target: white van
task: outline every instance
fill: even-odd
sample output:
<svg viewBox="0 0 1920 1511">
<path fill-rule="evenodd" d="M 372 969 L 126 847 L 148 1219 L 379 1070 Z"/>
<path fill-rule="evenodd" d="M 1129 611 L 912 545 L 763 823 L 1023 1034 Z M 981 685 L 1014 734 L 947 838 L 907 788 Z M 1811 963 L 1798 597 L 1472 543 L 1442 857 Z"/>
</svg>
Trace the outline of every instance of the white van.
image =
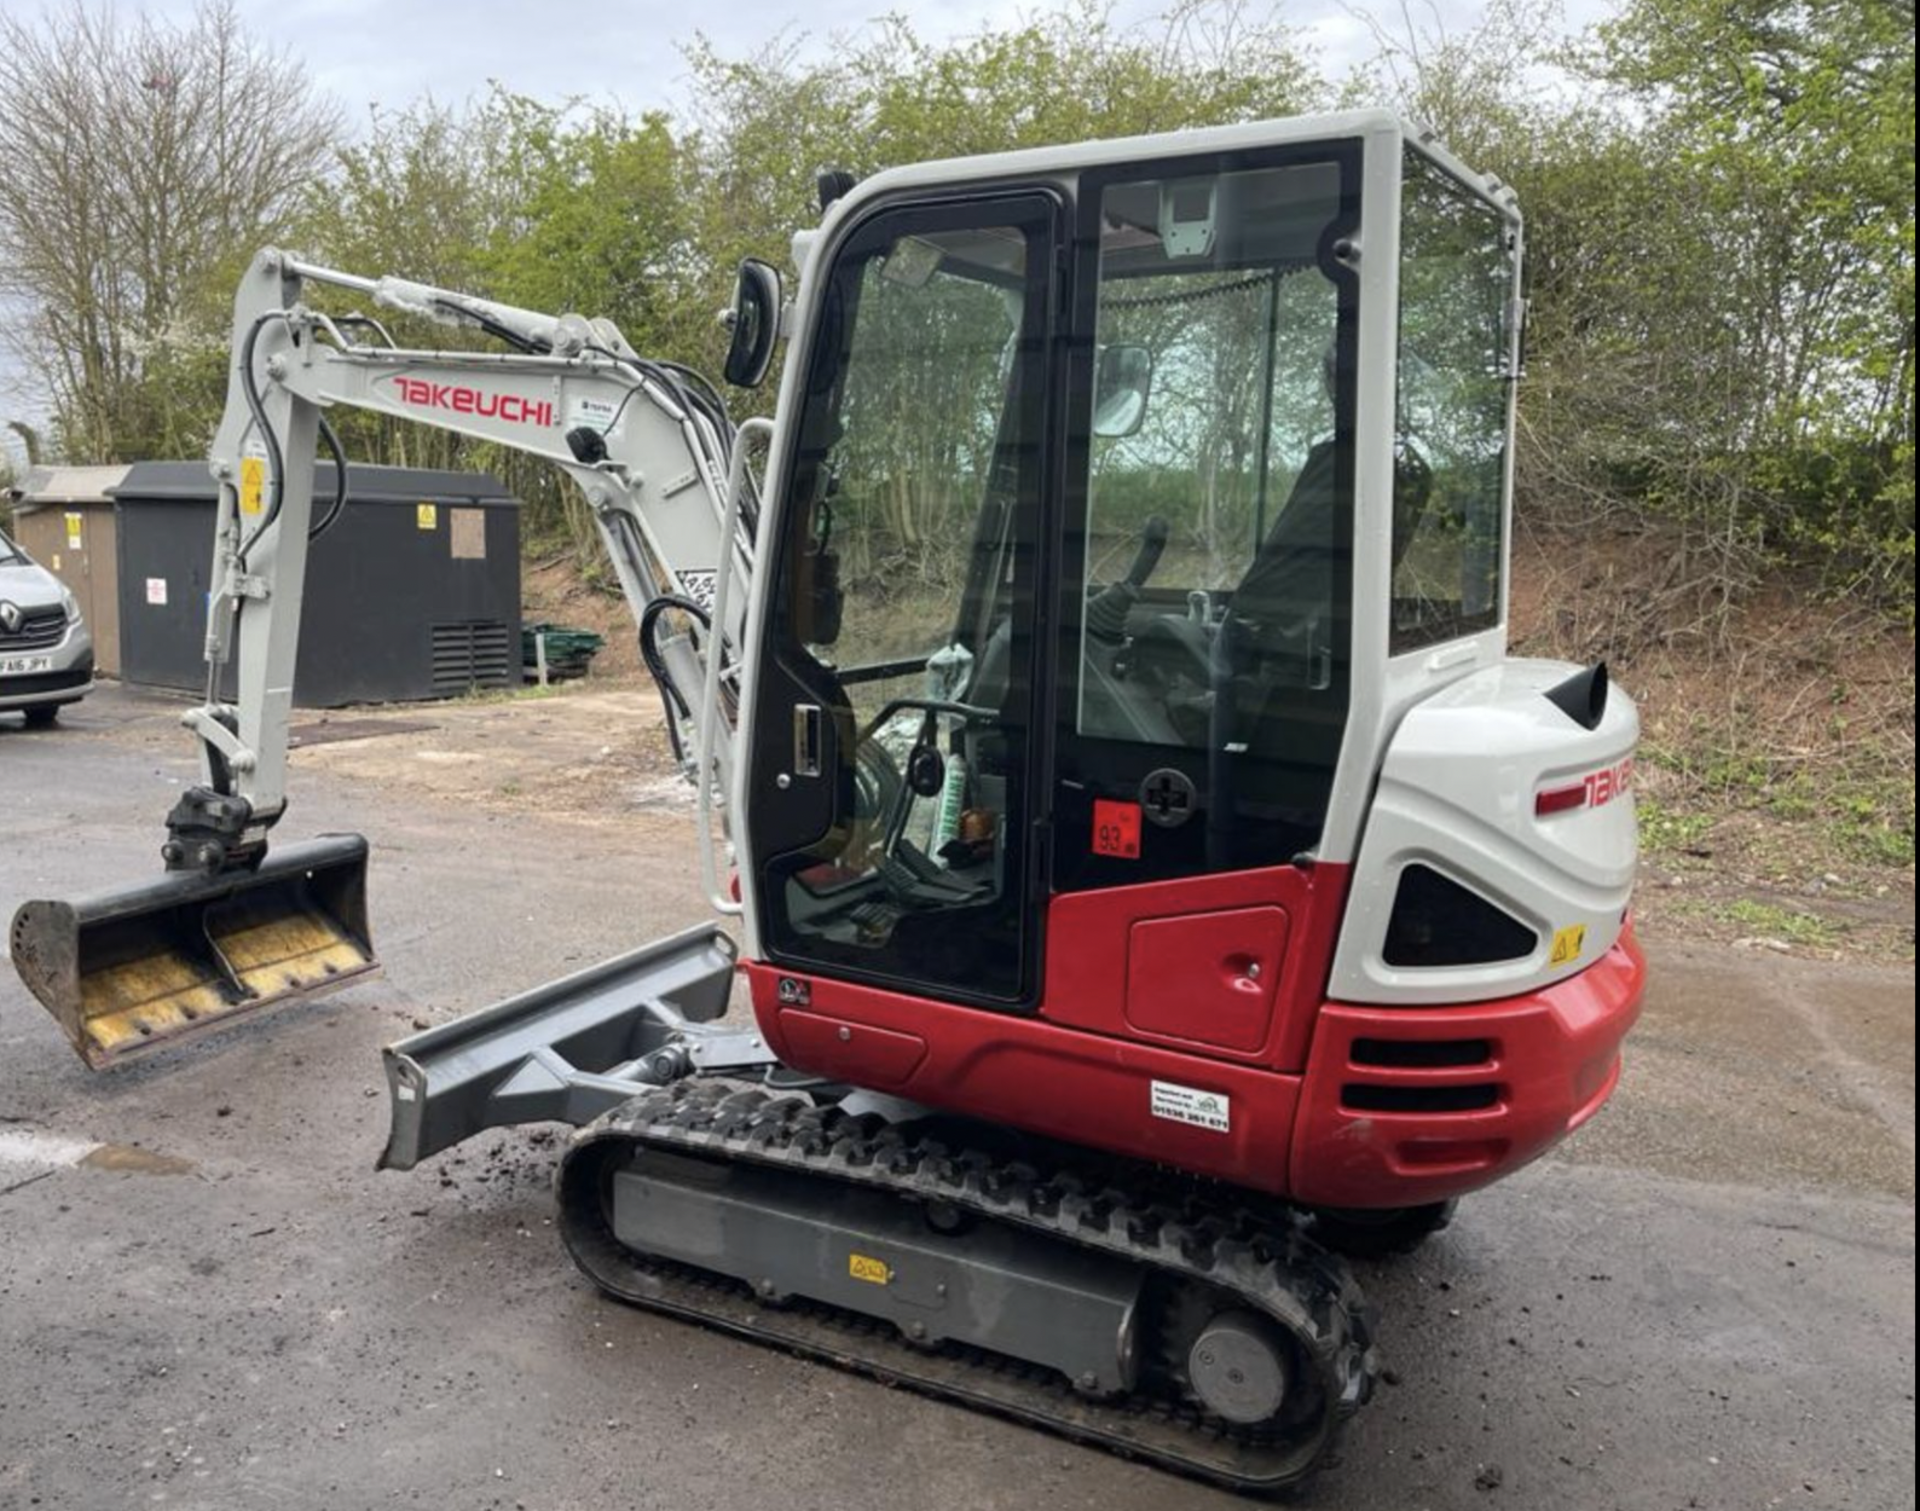
<svg viewBox="0 0 1920 1511">
<path fill-rule="evenodd" d="M 4 533 L 0 531 L 0 712 L 22 712 L 29 727 L 47 727 L 55 721 L 59 707 L 80 700 L 93 686 L 94 656 L 92 637 L 73 594 L 50 572 L 36 563 Z"/>
</svg>

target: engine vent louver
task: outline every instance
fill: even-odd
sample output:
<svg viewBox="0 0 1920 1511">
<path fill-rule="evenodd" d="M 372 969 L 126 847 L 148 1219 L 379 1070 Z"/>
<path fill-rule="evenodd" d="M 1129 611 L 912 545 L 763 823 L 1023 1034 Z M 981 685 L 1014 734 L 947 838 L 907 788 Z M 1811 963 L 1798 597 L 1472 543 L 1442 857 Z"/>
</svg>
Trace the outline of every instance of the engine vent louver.
<svg viewBox="0 0 1920 1511">
<path fill-rule="evenodd" d="M 1354 1042 L 1350 1056 L 1351 1063 L 1357 1067 L 1375 1067 L 1391 1069 L 1448 1069 L 1477 1067 L 1490 1064 L 1493 1058 L 1493 1046 L 1487 1039 L 1408 1041 L 1362 1038 Z"/>
<path fill-rule="evenodd" d="M 1529 927 L 1483 897 L 1428 866 L 1413 863 L 1402 871 L 1383 951 L 1384 962 L 1395 968 L 1430 968 L 1486 964 L 1528 957 L 1539 945 L 1538 935 Z"/>
<path fill-rule="evenodd" d="M 518 656 L 510 654 L 508 626 L 497 619 L 435 624 L 431 626 L 432 690 L 436 696 L 457 696 L 477 688 L 512 686 L 518 681 Z"/>
<path fill-rule="evenodd" d="M 1494 1083 L 1456 1086 L 1386 1085 L 1351 1083 L 1342 1088 L 1341 1105 L 1348 1111 L 1383 1114 L 1437 1114 L 1482 1111 L 1495 1107 L 1499 1100 L 1499 1088 Z"/>
</svg>

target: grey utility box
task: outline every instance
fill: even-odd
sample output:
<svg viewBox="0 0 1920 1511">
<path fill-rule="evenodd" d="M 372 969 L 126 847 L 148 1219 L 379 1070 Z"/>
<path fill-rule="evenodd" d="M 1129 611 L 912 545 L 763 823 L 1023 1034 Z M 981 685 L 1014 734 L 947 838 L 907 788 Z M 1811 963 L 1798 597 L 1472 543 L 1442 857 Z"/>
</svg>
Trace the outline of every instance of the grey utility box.
<svg viewBox="0 0 1920 1511">
<path fill-rule="evenodd" d="M 347 506 L 310 550 L 294 689 L 295 702 L 306 707 L 443 698 L 482 688 L 518 686 L 521 679 L 519 503 L 488 475 L 349 465 Z M 205 689 L 204 640 L 215 509 L 215 487 L 205 463 L 134 463 L 112 493 L 117 507 L 122 677 L 131 683 L 196 690 Z M 335 496 L 334 467 L 328 462 L 316 468 L 314 518 L 322 518 Z"/>
</svg>

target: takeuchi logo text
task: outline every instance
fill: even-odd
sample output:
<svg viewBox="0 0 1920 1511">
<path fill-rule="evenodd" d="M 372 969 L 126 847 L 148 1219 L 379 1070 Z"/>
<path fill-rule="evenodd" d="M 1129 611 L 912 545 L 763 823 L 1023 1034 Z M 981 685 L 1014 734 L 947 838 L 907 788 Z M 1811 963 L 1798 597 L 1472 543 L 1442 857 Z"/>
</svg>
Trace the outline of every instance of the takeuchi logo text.
<svg viewBox="0 0 1920 1511">
<path fill-rule="evenodd" d="M 1631 791 L 1634 775 L 1634 760 L 1630 757 L 1611 767 L 1588 774 L 1583 780 L 1587 806 L 1598 808 Z"/>
<path fill-rule="evenodd" d="M 438 409 L 456 413 L 498 419 L 511 424 L 550 427 L 556 422 L 553 402 L 527 399 L 517 395 L 490 393 L 467 385 L 443 383 L 401 376 L 392 381 L 402 402 L 414 407 Z"/>
</svg>

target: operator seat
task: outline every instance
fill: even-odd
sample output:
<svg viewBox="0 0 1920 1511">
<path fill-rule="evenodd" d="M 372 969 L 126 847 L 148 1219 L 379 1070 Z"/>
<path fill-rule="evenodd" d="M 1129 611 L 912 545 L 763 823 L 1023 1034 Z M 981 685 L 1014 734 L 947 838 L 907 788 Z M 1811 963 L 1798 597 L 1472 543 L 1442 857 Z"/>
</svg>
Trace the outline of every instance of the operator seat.
<svg viewBox="0 0 1920 1511">
<path fill-rule="evenodd" d="M 1234 677 L 1262 673 L 1265 681 L 1275 680 L 1286 662 L 1286 680 L 1305 680 L 1309 675 L 1308 662 L 1333 613 L 1336 570 L 1337 509 L 1336 447 L 1331 438 L 1313 446 L 1285 504 L 1233 594 L 1223 637 L 1230 659 L 1226 669 Z"/>
<path fill-rule="evenodd" d="M 1350 580 L 1351 533 L 1340 529 L 1336 443 L 1330 438 L 1313 446 L 1284 507 L 1232 599 L 1214 647 L 1209 820 L 1209 859 L 1216 865 L 1274 864 L 1292 857 L 1280 851 L 1312 846 L 1323 825 L 1347 718 L 1346 669 L 1335 653 L 1345 639 L 1335 631 L 1349 609 L 1339 590 Z M 1431 471 L 1410 444 L 1396 448 L 1392 564 L 1395 570 L 1431 498 Z"/>
<path fill-rule="evenodd" d="M 1240 623 L 1236 638 L 1246 651 L 1270 656 L 1309 655 L 1318 648 L 1313 636 L 1333 620 L 1340 553 L 1335 442 L 1331 438 L 1313 446 L 1280 514 L 1232 598 L 1231 619 Z M 1432 471 L 1412 442 L 1402 439 L 1395 452 L 1391 569 L 1397 570 L 1427 510 L 1432 490 Z"/>
</svg>

